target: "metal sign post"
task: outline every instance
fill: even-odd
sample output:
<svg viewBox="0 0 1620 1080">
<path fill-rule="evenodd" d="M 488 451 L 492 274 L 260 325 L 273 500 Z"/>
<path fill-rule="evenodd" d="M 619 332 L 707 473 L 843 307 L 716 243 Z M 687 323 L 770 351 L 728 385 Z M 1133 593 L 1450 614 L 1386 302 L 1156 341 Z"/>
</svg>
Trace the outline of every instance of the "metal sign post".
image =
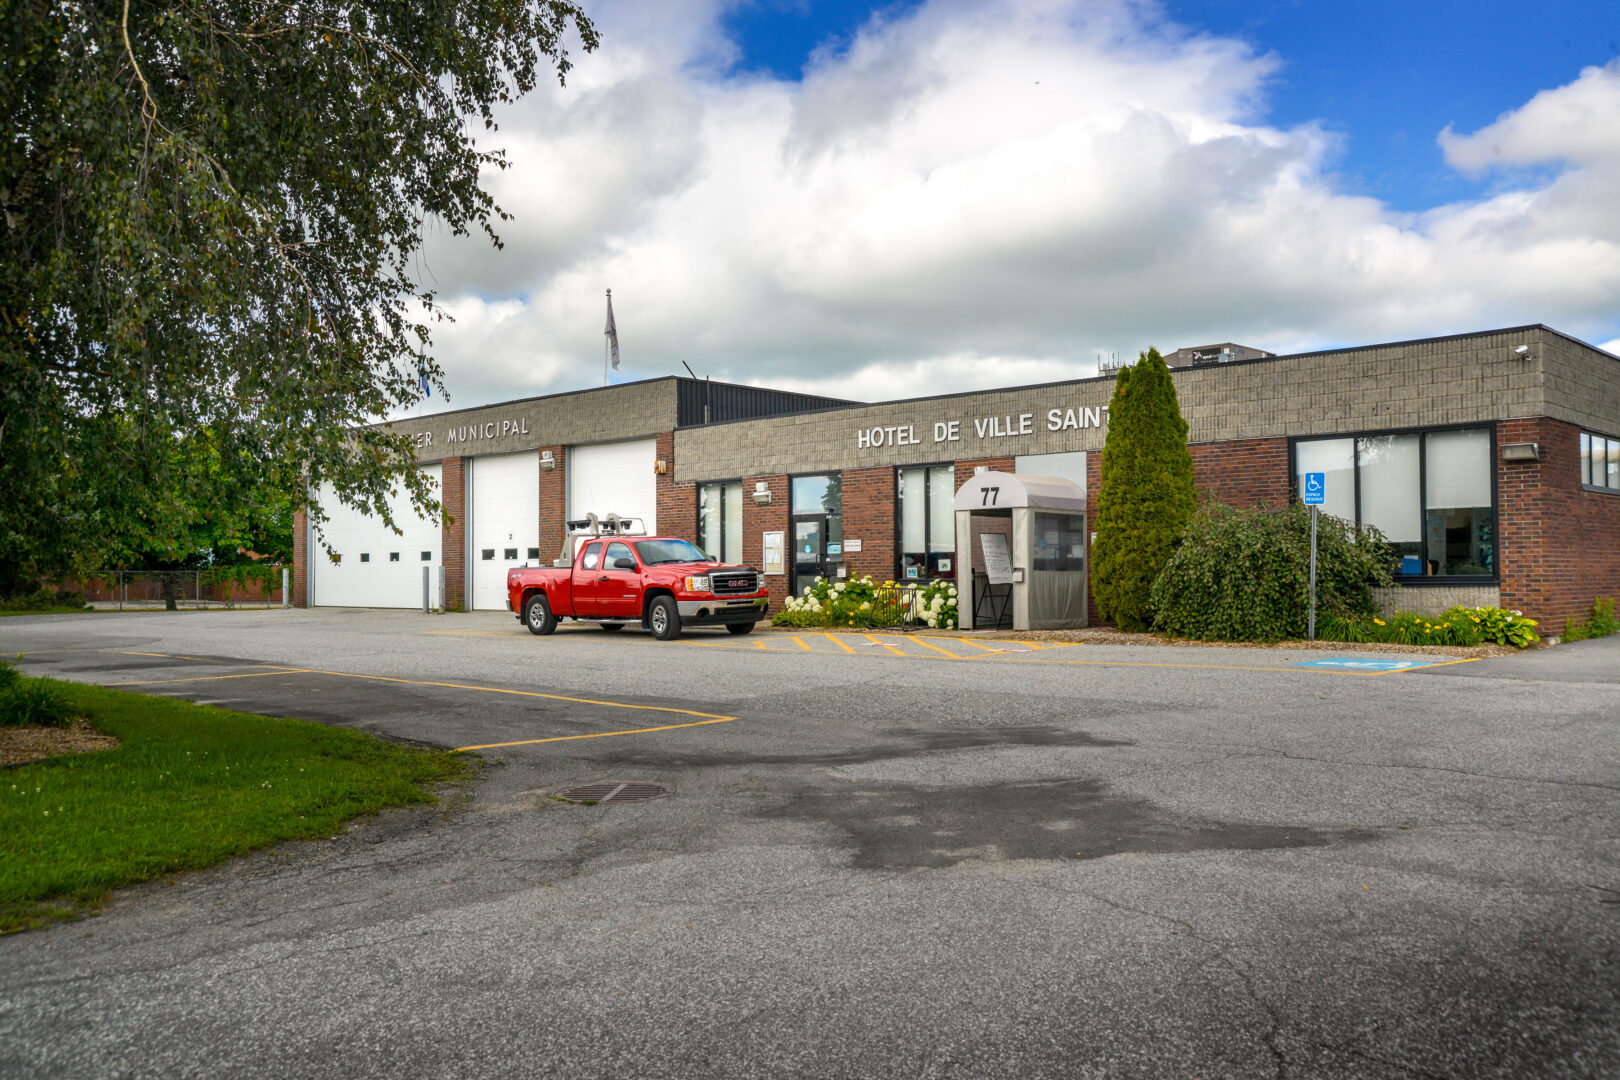
<svg viewBox="0 0 1620 1080">
<path fill-rule="evenodd" d="M 1311 508 L 1311 543 L 1309 579 L 1308 639 L 1316 640 L 1316 619 L 1317 537 L 1318 507 L 1325 502 L 1325 473 L 1305 473 L 1302 501 Z"/>
</svg>

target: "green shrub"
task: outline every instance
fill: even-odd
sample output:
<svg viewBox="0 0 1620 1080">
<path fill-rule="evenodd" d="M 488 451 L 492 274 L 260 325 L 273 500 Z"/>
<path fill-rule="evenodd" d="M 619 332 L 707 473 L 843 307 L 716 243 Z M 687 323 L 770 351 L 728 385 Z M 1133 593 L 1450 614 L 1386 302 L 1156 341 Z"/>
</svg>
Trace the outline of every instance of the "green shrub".
<svg viewBox="0 0 1620 1080">
<path fill-rule="evenodd" d="M 57 685 L 48 679 L 15 677 L 9 686 L 0 691 L 0 726 L 64 726 L 74 717 L 72 706 Z"/>
<path fill-rule="evenodd" d="M 1182 416 L 1168 367 L 1155 349 L 1119 373 L 1109 409 L 1108 430 L 1101 461 L 1090 586 L 1101 618 L 1127 631 L 1146 631 L 1153 622 L 1152 588 L 1196 510 L 1196 491 L 1192 462 L 1186 443 L 1188 425 Z"/>
<path fill-rule="evenodd" d="M 21 593 L 15 596 L 0 600 L 0 610 L 11 611 L 31 611 L 67 608 L 74 609 L 85 609 L 87 605 L 82 591 L 66 589 L 52 589 L 41 586 L 28 593 Z"/>
<path fill-rule="evenodd" d="M 1620 622 L 1615 615 L 1615 600 L 1611 598 L 1598 598 L 1594 600 L 1591 616 L 1585 620 L 1572 619 L 1567 622 L 1563 637 L 1564 641 L 1575 641 L 1610 636 L 1620 629 Z"/>
<path fill-rule="evenodd" d="M 21 680 L 22 676 L 14 666 L 8 662 L 0 662 L 0 700 Z"/>
<path fill-rule="evenodd" d="M 1310 513 L 1305 506 L 1240 510 L 1211 502 L 1192 521 L 1181 544 L 1153 584 L 1151 596 L 1157 630 L 1174 636 L 1199 640 L 1268 641 L 1306 637 L 1309 599 Z M 1387 544 L 1376 530 L 1356 526 L 1325 514 L 1318 522 L 1318 623 L 1335 618 L 1372 617 L 1378 610 L 1371 588 L 1390 584 Z"/>
</svg>

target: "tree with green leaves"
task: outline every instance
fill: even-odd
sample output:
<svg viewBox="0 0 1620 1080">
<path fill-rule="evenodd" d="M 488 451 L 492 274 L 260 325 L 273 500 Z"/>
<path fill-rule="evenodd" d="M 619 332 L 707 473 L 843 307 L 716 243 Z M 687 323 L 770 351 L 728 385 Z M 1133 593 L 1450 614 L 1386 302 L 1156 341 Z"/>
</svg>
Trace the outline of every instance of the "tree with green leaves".
<svg viewBox="0 0 1620 1080">
<path fill-rule="evenodd" d="M 1154 619 L 1149 596 L 1154 582 L 1172 554 L 1196 509 L 1196 492 L 1192 463 L 1186 440 L 1188 425 L 1182 416 L 1169 368 L 1155 348 L 1119 372 L 1108 412 L 1108 429 L 1101 464 L 1092 560 L 1092 591 L 1101 618 L 1131 633 L 1149 630 Z"/>
<path fill-rule="evenodd" d="M 14 0 L 0 14 L 0 106 L 8 120 L 0 154 L 0 593 L 33 575 L 181 545 L 198 519 L 288 497 L 303 504 L 305 479 L 388 521 L 388 492 L 413 457 L 408 440 L 373 424 L 416 403 L 427 385 L 442 385 L 429 328 L 445 315 L 411 266 L 429 219 L 458 235 L 480 229 L 498 246 L 492 222 L 505 216 L 480 184 L 481 169 L 505 167 L 501 151 L 477 141 L 495 126 L 494 108 L 532 89 L 543 71 L 568 72 L 570 46 L 593 50 L 597 32 L 577 5 L 566 0 L 431 0 L 417 4 L 242 0 Z M 425 479 L 406 469 L 405 482 L 418 512 L 437 512 Z"/>
</svg>

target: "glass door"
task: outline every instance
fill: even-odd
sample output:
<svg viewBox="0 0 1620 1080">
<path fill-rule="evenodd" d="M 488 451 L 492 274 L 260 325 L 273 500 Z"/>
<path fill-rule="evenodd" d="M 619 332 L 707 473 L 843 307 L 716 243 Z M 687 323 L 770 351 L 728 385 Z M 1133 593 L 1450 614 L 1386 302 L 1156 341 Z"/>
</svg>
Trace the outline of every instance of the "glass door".
<svg viewBox="0 0 1620 1080">
<path fill-rule="evenodd" d="M 826 548 L 827 540 L 827 515 L 806 515 L 793 518 L 793 580 L 790 587 L 796 596 L 818 576 L 830 576 Z"/>
</svg>

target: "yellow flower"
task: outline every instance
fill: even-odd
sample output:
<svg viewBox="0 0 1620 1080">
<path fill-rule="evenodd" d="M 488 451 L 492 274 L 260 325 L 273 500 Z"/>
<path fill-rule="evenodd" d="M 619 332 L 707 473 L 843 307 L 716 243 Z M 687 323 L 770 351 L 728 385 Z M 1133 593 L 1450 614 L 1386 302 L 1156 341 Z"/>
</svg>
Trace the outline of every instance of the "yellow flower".
<svg viewBox="0 0 1620 1080">
<path fill-rule="evenodd" d="M 1375 618 L 1373 620 L 1376 625 L 1383 626 L 1387 624 L 1384 621 L 1380 619 Z"/>
</svg>

